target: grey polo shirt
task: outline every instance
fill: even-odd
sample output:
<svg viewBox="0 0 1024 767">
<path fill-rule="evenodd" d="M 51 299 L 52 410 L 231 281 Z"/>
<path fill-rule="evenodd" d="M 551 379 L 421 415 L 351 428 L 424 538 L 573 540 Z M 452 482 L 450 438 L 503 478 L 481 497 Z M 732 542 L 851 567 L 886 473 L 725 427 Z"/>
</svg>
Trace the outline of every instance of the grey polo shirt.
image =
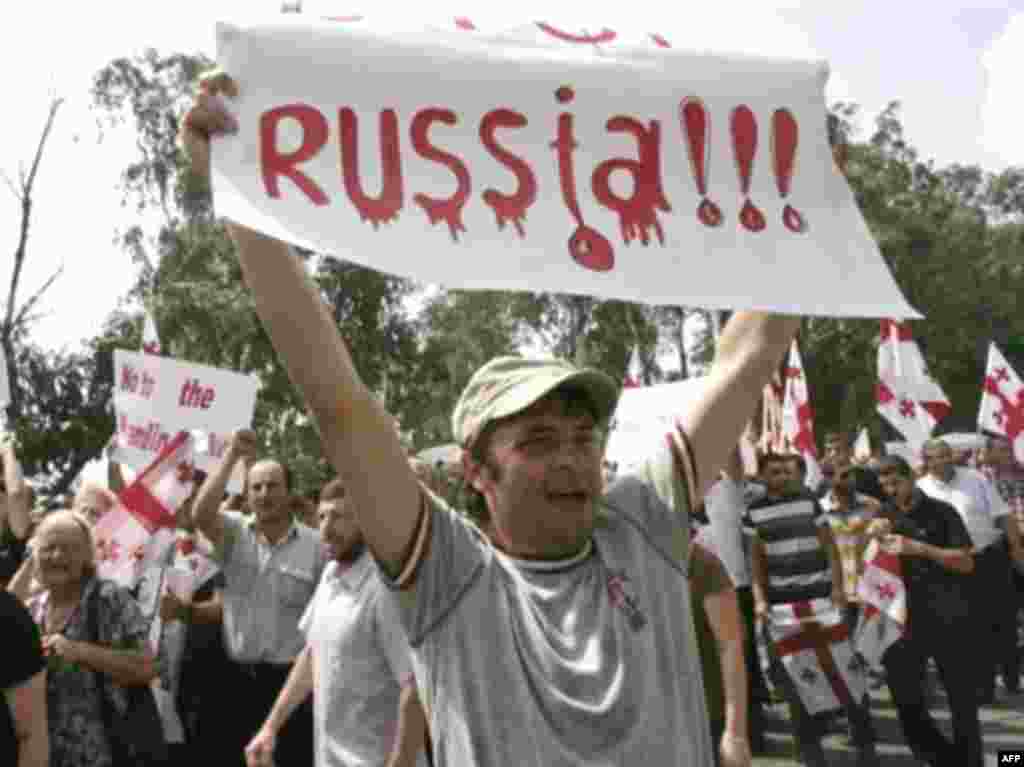
<svg viewBox="0 0 1024 767">
<path fill-rule="evenodd" d="M 222 543 L 215 551 L 215 560 L 221 565 L 226 581 L 223 593 L 223 636 L 228 657 L 237 662 L 286 664 L 292 662 L 304 647 L 305 641 L 299 629 L 299 622 L 316 588 L 326 561 L 318 533 L 310 528 L 294 522 L 284 538 L 272 545 L 255 529 L 255 519 L 236 512 L 223 512 L 222 516 L 224 528 Z"/>
</svg>

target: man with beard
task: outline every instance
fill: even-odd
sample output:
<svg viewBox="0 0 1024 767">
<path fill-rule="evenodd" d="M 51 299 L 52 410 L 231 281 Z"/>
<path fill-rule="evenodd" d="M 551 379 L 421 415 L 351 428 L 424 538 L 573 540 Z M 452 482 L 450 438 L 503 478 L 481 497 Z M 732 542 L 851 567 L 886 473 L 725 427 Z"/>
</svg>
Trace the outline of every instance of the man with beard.
<svg viewBox="0 0 1024 767">
<path fill-rule="evenodd" d="M 904 734 L 916 758 L 933 767 L 983 767 L 982 745 L 973 664 L 965 662 L 966 649 L 971 646 L 974 631 L 970 614 L 970 574 L 974 568 L 971 540 L 966 526 L 954 508 L 921 492 L 915 485 L 911 466 L 899 456 L 888 456 L 880 460 L 879 477 L 889 501 L 883 511 L 886 518 L 871 522 L 871 535 L 881 535 L 883 545 L 899 555 L 908 604 L 908 630 L 906 636 L 892 645 L 881 659 Z M 952 716 L 954 739 L 951 745 L 929 713 L 922 682 L 928 659 L 933 658 L 946 691 Z"/>
<path fill-rule="evenodd" d="M 853 462 L 854 458 L 850 434 L 846 432 L 828 432 L 824 440 L 824 460 L 838 469 L 839 466 L 847 466 L 851 468 L 855 491 L 860 494 L 868 496 L 880 501 L 885 498 L 876 473 L 866 466 L 856 466 Z"/>
<path fill-rule="evenodd" d="M 867 526 L 880 510 L 880 503 L 873 497 L 856 491 L 856 476 L 854 468 L 847 458 L 838 457 L 832 465 L 833 479 L 831 488 L 820 501 L 825 520 L 831 528 L 842 569 L 843 585 L 846 607 L 844 618 L 852 633 L 856 626 L 858 615 L 857 585 L 863 568 L 863 556 L 868 543 Z"/>
<path fill-rule="evenodd" d="M 407 642 L 380 580 L 340 480 L 333 480 L 322 489 L 318 510 L 321 538 L 331 559 L 300 625 L 307 642 L 265 723 L 245 751 L 249 767 L 271 767 L 276 737 L 294 710 L 313 693 L 316 767 L 395 767 L 423 765 L 426 723 L 418 701 Z"/>
<path fill-rule="evenodd" d="M 238 462 L 256 457 L 257 436 L 247 429 L 234 434 L 221 465 L 208 476 L 193 503 L 192 515 L 195 525 L 214 546 L 214 558 L 221 567 L 225 580 L 223 592 L 223 636 L 232 674 L 223 684 L 230 685 L 238 707 L 224 717 L 225 743 L 240 763 L 244 763 L 244 750 L 282 688 L 304 644 L 298 625 L 314 592 L 326 561 L 316 531 L 294 521 L 291 512 L 289 475 L 284 465 L 272 460 L 259 460 L 249 467 L 247 478 L 249 514 L 218 510 L 229 479 Z M 278 738 L 276 755 L 282 765 L 308 767 L 313 763 L 312 706 L 307 701 L 294 713 Z"/>
<path fill-rule="evenodd" d="M 607 375 L 553 359 L 497 358 L 473 374 L 452 415 L 453 436 L 463 449 L 465 479 L 487 505 L 491 539 L 418 484 L 391 417 L 359 376 L 337 325 L 296 257 L 284 243 L 242 226 L 228 224 L 245 277 L 270 338 L 318 426 L 325 451 L 342 478 L 409 639 L 422 704 L 429 715 L 435 762 L 441 766 L 627 764 L 639 760 L 665 765 L 708 767 L 713 759 L 687 579 L 690 509 L 704 494 L 736 444 L 758 397 L 791 343 L 799 318 L 736 311 L 721 335 L 704 395 L 689 405 L 680 423 L 652 445 L 652 456 L 635 472 L 624 473 L 604 494 L 602 471 L 606 432 L 620 389 Z M 186 149 L 200 178 L 208 178 L 210 133 L 231 129 L 230 119 L 216 107 L 218 94 L 233 95 L 237 85 L 221 74 L 204 80 L 195 104 L 181 122 Z M 723 765 L 750 765 L 749 745 L 741 733 L 726 731 L 720 744 Z"/>
</svg>

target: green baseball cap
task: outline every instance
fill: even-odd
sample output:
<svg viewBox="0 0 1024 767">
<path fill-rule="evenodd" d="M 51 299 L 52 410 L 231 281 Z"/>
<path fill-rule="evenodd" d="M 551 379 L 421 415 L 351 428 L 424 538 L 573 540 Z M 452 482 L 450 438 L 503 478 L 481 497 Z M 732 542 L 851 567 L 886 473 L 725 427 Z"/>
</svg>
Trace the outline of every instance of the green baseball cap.
<svg viewBox="0 0 1024 767">
<path fill-rule="evenodd" d="M 526 409 L 560 386 L 571 383 L 583 389 L 592 399 L 602 422 L 610 419 L 616 407 L 620 391 L 618 384 L 606 374 L 594 369 L 582 369 L 562 360 L 554 359 L 529 359 L 517 356 L 506 356 L 493 359 L 476 371 L 460 397 L 452 416 L 452 428 L 455 441 L 467 450 L 491 421 L 514 415 Z"/>
</svg>

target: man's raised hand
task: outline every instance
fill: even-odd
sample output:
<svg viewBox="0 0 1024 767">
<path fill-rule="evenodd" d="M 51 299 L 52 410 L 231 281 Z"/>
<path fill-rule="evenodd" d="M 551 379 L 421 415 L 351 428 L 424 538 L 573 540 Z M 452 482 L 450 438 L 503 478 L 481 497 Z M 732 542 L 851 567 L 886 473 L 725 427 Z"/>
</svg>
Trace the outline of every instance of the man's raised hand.
<svg viewBox="0 0 1024 767">
<path fill-rule="evenodd" d="M 229 445 L 229 449 L 231 457 L 236 460 L 241 460 L 245 462 L 252 462 L 258 454 L 259 448 L 259 440 L 255 432 L 249 429 L 243 429 L 237 431 L 233 434 Z"/>
<path fill-rule="evenodd" d="M 199 91 L 191 107 L 185 115 L 179 133 L 179 141 L 191 163 L 192 173 L 205 181 L 209 181 L 210 163 L 210 149 L 209 142 L 212 135 L 238 132 L 237 122 L 227 111 L 224 98 L 235 98 L 238 94 L 237 84 L 223 71 L 216 69 L 205 75 L 199 80 Z"/>
</svg>

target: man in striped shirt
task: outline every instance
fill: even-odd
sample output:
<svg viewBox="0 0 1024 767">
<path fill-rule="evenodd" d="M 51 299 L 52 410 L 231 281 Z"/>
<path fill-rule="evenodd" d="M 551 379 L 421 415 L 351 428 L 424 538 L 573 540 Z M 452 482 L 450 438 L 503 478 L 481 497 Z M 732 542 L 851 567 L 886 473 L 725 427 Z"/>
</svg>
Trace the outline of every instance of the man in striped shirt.
<svg viewBox="0 0 1024 767">
<path fill-rule="evenodd" d="M 749 505 L 745 521 L 754 531 L 752 582 L 756 613 L 764 620 L 769 620 L 772 606 L 829 599 L 843 612 L 846 605 L 841 564 L 831 530 L 816 499 L 807 489 L 792 481 L 787 465 L 788 456 L 769 454 L 761 457 L 759 471 L 767 494 Z M 800 754 L 805 764 L 814 767 L 824 767 L 826 762 L 821 743 L 822 731 L 819 723 L 805 708 L 795 685 L 783 668 L 779 656 L 772 650 L 772 672 L 789 705 L 791 719 Z M 866 702 L 850 699 L 844 702 L 858 752 L 858 767 L 877 764 L 874 732 Z"/>
</svg>

